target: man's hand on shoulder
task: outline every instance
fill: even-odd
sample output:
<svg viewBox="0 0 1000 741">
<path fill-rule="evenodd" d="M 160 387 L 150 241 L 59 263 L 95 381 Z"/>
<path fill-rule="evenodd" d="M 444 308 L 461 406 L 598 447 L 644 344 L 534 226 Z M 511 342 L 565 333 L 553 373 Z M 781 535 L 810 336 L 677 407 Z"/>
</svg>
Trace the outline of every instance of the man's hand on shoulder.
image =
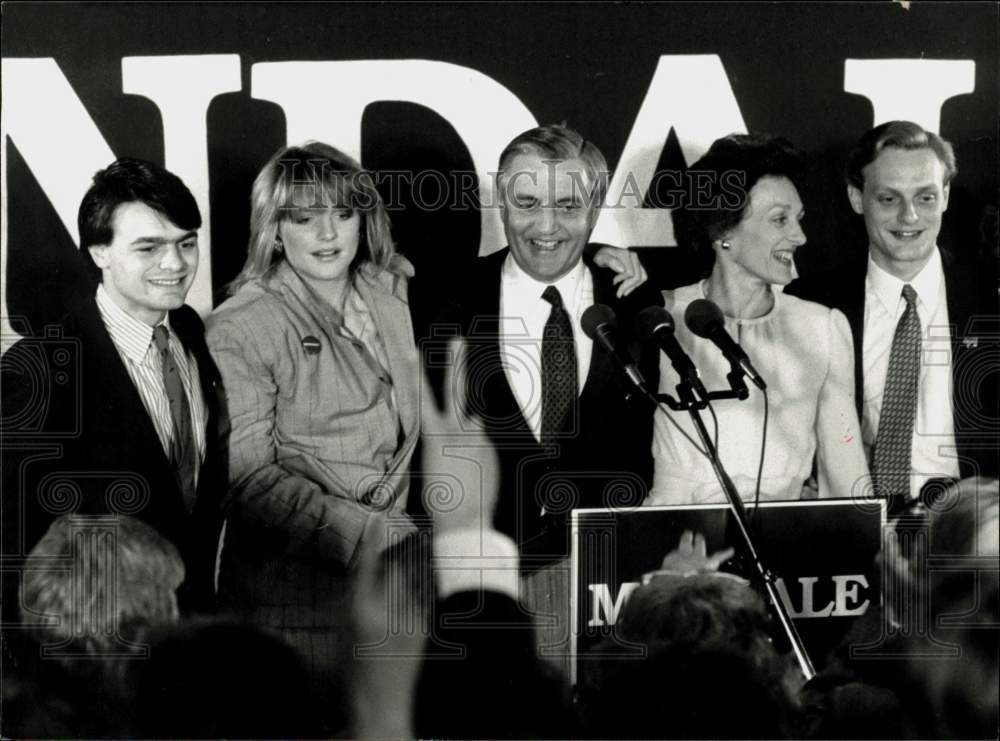
<svg viewBox="0 0 1000 741">
<path fill-rule="evenodd" d="M 645 283 L 649 277 L 636 252 L 626 249 L 605 245 L 597 249 L 593 256 L 593 261 L 596 266 L 612 270 L 616 273 L 612 282 L 617 288 L 616 297 L 621 298 L 630 294 L 637 288 Z"/>
</svg>

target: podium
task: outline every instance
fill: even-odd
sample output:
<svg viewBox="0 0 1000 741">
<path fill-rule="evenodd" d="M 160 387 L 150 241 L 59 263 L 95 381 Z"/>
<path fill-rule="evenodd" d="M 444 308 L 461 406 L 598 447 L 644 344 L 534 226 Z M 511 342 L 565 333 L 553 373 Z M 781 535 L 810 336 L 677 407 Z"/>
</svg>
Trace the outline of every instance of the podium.
<svg viewBox="0 0 1000 741">
<path fill-rule="evenodd" d="M 739 542 L 728 503 L 619 509 L 580 509 L 571 513 L 571 555 L 523 578 L 521 602 L 535 619 L 538 656 L 554 664 L 575 684 L 579 657 L 603 639 L 614 636 L 614 625 L 632 590 L 638 587 L 644 573 L 658 569 L 664 556 L 677 545 L 681 533 L 686 529 L 699 532 L 705 537 L 709 553 L 734 545 L 738 553 L 722 570 L 750 578 L 750 566 L 740 560 Z M 764 561 L 779 579 L 778 592 L 817 668 L 822 667 L 826 654 L 841 641 L 855 619 L 880 602 L 880 575 L 874 560 L 881 547 L 887 509 L 883 500 L 829 500 L 762 502 L 756 512 L 748 506 L 757 546 Z"/>
</svg>

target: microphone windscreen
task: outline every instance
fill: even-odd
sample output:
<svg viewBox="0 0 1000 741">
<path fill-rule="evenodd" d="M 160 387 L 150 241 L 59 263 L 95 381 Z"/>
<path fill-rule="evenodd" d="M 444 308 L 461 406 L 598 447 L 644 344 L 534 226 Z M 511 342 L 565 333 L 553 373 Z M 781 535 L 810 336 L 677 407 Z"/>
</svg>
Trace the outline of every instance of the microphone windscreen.
<svg viewBox="0 0 1000 741">
<path fill-rule="evenodd" d="M 690 303 L 685 312 L 685 323 L 692 333 L 703 338 L 708 338 L 713 331 L 720 326 L 724 326 L 723 314 L 717 305 L 706 299 L 698 299 Z"/>
<path fill-rule="evenodd" d="M 601 304 L 594 304 L 585 310 L 581 318 L 581 326 L 587 337 L 593 340 L 599 328 L 603 325 L 612 330 L 617 329 L 617 321 L 614 311 L 608 306 Z"/>
<path fill-rule="evenodd" d="M 648 306 L 637 314 L 634 323 L 634 328 L 636 336 L 639 340 L 645 342 L 652 338 L 658 329 L 664 328 L 673 333 L 675 325 L 671 315 L 665 308 L 658 306 Z"/>
</svg>

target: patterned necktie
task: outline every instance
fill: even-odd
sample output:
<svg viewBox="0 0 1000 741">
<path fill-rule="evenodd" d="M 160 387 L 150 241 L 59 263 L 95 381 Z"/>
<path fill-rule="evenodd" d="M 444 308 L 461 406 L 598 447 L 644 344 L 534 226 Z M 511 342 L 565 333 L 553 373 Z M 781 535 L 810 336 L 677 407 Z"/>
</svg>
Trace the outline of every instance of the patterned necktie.
<svg viewBox="0 0 1000 741">
<path fill-rule="evenodd" d="M 562 433 L 573 431 L 575 416 L 572 412 L 577 400 L 577 360 L 570 319 L 564 307 L 560 293 L 554 286 L 548 286 L 541 297 L 551 304 L 552 308 L 544 329 L 541 349 L 542 389 L 541 442 L 546 443 L 551 442 Z"/>
<path fill-rule="evenodd" d="M 906 302 L 906 307 L 897 325 L 893 339 L 872 461 L 872 473 L 876 496 L 898 495 L 908 498 L 910 493 L 911 454 L 914 424 L 916 414 L 921 346 L 921 329 L 916 304 L 917 296 L 915 290 L 908 284 L 902 288 L 902 295 Z"/>
<path fill-rule="evenodd" d="M 169 330 L 162 324 L 155 327 L 153 333 L 153 342 L 160 354 L 163 379 L 173 422 L 173 437 L 171 443 L 170 457 L 189 512 L 193 510 L 195 494 L 195 473 L 197 462 L 197 454 L 192 427 L 190 406 L 184 388 L 179 369 L 169 348 Z"/>
</svg>

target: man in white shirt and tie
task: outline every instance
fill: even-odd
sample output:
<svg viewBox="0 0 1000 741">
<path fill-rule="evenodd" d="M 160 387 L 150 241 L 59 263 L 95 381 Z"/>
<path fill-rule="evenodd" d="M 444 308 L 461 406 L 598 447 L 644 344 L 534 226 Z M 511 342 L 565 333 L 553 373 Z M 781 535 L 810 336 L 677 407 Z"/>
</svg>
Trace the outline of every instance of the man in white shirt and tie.
<svg viewBox="0 0 1000 741">
<path fill-rule="evenodd" d="M 56 327 L 49 327 L 43 336 L 22 339 L 3 356 L 4 404 L 4 565 L 28 553 L 54 518 L 62 514 L 129 515 L 144 520 L 177 545 L 185 560 L 188 577 L 178 596 L 184 608 L 210 609 L 217 526 L 215 499 L 223 494 L 215 448 L 221 386 L 204 341 L 202 321 L 184 302 L 198 266 L 198 231 L 202 221 L 195 199 L 180 179 L 156 164 L 134 159 L 120 159 L 96 174 L 81 203 L 78 218 L 83 260 L 95 282 L 79 305 L 69 306 Z M 46 455 L 32 455 L 41 445 Z"/>
<path fill-rule="evenodd" d="M 916 499 L 927 482 L 976 474 L 997 475 L 997 371 L 982 332 L 997 313 L 995 271 L 964 263 L 938 247 L 938 238 L 957 169 L 952 145 L 936 134 L 908 121 L 891 121 L 870 130 L 859 141 L 847 160 L 848 197 L 853 210 L 864 217 L 868 240 L 867 262 L 850 267 L 843 275 L 821 275 L 789 291 L 845 311 L 854 332 L 857 392 L 864 444 L 869 456 L 874 493 L 904 501 Z"/>
<path fill-rule="evenodd" d="M 581 329 L 580 317 L 595 302 L 612 306 L 624 338 L 628 341 L 634 314 L 649 304 L 663 304 L 659 294 L 646 286 L 626 296 L 635 282 L 622 273 L 596 267 L 630 260 L 629 253 L 587 244 L 607 188 L 607 165 L 597 147 L 566 126 L 542 126 L 517 136 L 501 153 L 498 176 L 501 214 L 509 247 L 477 261 L 466 283 L 462 311 L 468 337 L 469 407 L 481 418 L 501 460 L 501 491 L 496 520 L 498 530 L 512 537 L 521 549 L 525 570 L 567 555 L 566 517 L 573 507 L 640 505 L 651 475 L 651 405 L 631 394 L 629 384 L 604 349 L 596 347 Z M 656 348 L 638 353 L 650 387 L 656 384 Z"/>
</svg>

